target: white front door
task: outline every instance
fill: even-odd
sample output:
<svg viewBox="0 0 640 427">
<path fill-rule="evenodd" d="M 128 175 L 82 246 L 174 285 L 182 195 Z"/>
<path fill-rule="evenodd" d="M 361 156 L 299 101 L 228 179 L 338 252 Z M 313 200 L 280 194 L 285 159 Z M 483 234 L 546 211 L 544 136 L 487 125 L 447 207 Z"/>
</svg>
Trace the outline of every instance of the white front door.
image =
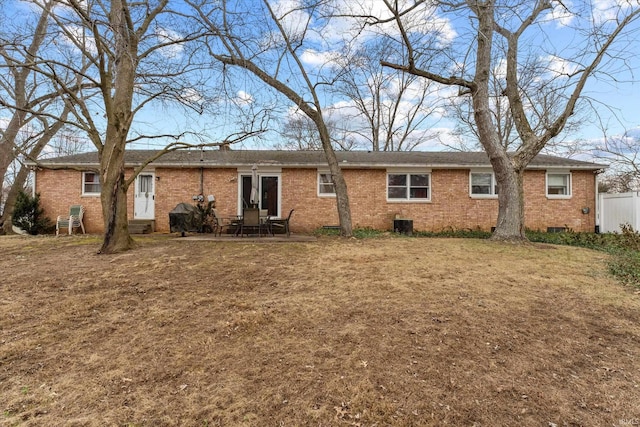
<svg viewBox="0 0 640 427">
<path fill-rule="evenodd" d="M 134 208 L 134 219 L 154 219 L 155 215 L 154 173 L 144 172 L 139 174 L 136 178 Z"/>
</svg>

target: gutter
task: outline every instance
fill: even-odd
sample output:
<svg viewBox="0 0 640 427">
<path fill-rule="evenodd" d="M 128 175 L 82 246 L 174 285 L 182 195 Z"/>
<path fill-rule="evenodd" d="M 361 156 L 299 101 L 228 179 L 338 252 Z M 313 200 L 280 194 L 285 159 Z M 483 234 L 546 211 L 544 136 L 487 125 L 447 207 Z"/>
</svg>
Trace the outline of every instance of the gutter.
<svg viewBox="0 0 640 427">
<path fill-rule="evenodd" d="M 407 168 L 416 169 L 420 168 L 443 169 L 461 169 L 484 168 L 492 168 L 489 163 L 457 164 L 453 163 L 445 164 L 410 163 L 361 163 L 339 162 L 340 166 L 344 169 L 370 169 Z M 233 169 L 246 167 L 249 168 L 256 163 L 212 163 L 197 161 L 199 162 L 153 162 L 147 165 L 150 167 L 183 168 L 229 168 Z M 555 169 L 564 170 L 568 169 L 575 170 L 583 170 L 602 171 L 605 165 L 596 164 L 590 165 L 550 165 L 539 164 L 527 166 L 526 170 Z M 269 162 L 259 162 L 257 167 L 304 168 L 327 168 L 329 163 L 291 163 Z M 76 168 L 89 167 L 94 168 L 99 165 L 93 162 L 89 163 L 59 163 L 43 161 L 39 163 L 44 166 L 49 165 L 62 168 L 67 167 L 72 167 Z M 142 163 L 126 163 L 124 167 L 138 167 Z M 35 162 L 28 165 L 36 166 Z"/>
</svg>

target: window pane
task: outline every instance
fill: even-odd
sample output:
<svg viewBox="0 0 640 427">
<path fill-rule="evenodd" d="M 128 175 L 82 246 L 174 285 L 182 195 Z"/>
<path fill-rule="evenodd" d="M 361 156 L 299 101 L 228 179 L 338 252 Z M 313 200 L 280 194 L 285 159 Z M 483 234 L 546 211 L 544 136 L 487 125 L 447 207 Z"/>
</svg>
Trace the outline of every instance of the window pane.
<svg viewBox="0 0 640 427">
<path fill-rule="evenodd" d="M 407 196 L 406 191 L 406 187 L 389 187 L 388 190 L 388 198 L 391 199 L 405 199 Z"/>
<path fill-rule="evenodd" d="M 489 173 L 475 173 L 471 175 L 472 185 L 483 186 L 489 186 L 490 188 L 492 175 Z"/>
<path fill-rule="evenodd" d="M 472 194 L 488 195 L 492 194 L 490 192 L 490 186 L 472 185 Z"/>
<path fill-rule="evenodd" d="M 85 193 L 100 193 L 100 185 L 98 184 L 86 184 L 85 187 Z"/>
<path fill-rule="evenodd" d="M 319 174 L 319 193 L 322 194 L 335 194 L 335 188 L 331 178 L 331 174 Z"/>
<path fill-rule="evenodd" d="M 413 199 L 428 199 L 428 188 L 418 187 L 412 187 L 410 190 L 410 198 Z"/>
<path fill-rule="evenodd" d="M 471 186 L 472 184 L 471 193 L 475 194 L 491 195 L 491 190 L 492 174 L 488 173 L 472 173 L 471 176 Z"/>
<path fill-rule="evenodd" d="M 548 177 L 549 186 L 566 186 L 567 184 L 568 179 L 568 175 L 562 174 L 564 175 L 553 175 L 549 174 Z"/>
<path fill-rule="evenodd" d="M 406 186 L 407 182 L 407 177 L 405 174 L 399 175 L 401 174 L 389 174 L 388 177 L 388 185 L 391 186 Z"/>
<path fill-rule="evenodd" d="M 548 174 L 547 179 L 548 183 L 548 187 L 547 192 L 550 195 L 569 195 L 569 174 Z"/>
<path fill-rule="evenodd" d="M 429 176 L 426 174 L 416 174 L 410 176 L 410 180 L 412 188 L 413 187 L 428 187 L 429 185 Z"/>
<path fill-rule="evenodd" d="M 561 187 L 549 186 L 548 190 L 548 194 L 553 195 L 566 195 L 566 191 L 565 187 Z"/>
<path fill-rule="evenodd" d="M 139 189 L 139 193 L 148 193 L 152 192 L 152 187 L 153 181 L 152 176 L 148 175 L 142 175 L 138 177 Z"/>
<path fill-rule="evenodd" d="M 84 185 L 83 192 L 86 193 L 101 193 L 101 188 L 98 175 L 92 172 L 83 172 Z"/>
<path fill-rule="evenodd" d="M 335 194 L 335 189 L 333 184 L 331 183 L 327 184 L 320 184 L 319 190 L 321 194 Z"/>
<path fill-rule="evenodd" d="M 335 192 L 334 189 L 333 184 L 321 184 L 319 190 L 321 194 L 332 194 Z"/>
</svg>

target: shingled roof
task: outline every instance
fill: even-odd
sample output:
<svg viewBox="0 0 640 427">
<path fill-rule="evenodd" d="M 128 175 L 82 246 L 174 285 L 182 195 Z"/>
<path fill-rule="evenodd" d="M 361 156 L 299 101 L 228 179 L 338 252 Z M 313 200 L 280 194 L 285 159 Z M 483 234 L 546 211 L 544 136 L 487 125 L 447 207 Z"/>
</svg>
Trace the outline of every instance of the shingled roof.
<svg viewBox="0 0 640 427">
<path fill-rule="evenodd" d="M 244 150 L 181 150 L 167 153 L 153 162 L 151 166 L 176 167 L 188 168 L 193 167 L 220 168 L 225 167 L 242 168 L 254 165 L 293 168 L 317 168 L 328 167 L 323 151 Z M 485 152 L 433 152 L 405 151 L 399 152 L 339 151 L 335 153 L 343 168 L 427 167 L 432 168 L 463 168 L 488 167 L 491 165 Z M 529 169 L 552 168 L 595 170 L 605 168 L 606 165 L 541 154 L 534 158 L 528 167 Z M 54 158 L 39 161 L 44 166 L 95 167 L 98 163 L 98 152 L 90 152 Z M 155 150 L 127 150 L 125 154 L 125 165 L 133 167 L 139 165 L 157 153 Z"/>
</svg>

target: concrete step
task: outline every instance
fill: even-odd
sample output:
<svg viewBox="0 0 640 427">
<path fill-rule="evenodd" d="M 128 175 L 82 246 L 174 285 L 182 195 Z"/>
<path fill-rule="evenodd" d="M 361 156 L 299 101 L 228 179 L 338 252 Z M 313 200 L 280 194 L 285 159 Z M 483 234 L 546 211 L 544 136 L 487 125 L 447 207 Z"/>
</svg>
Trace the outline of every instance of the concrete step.
<svg viewBox="0 0 640 427">
<path fill-rule="evenodd" d="M 131 234 L 148 234 L 154 231 L 154 220 L 130 220 L 128 224 L 129 232 Z"/>
</svg>

